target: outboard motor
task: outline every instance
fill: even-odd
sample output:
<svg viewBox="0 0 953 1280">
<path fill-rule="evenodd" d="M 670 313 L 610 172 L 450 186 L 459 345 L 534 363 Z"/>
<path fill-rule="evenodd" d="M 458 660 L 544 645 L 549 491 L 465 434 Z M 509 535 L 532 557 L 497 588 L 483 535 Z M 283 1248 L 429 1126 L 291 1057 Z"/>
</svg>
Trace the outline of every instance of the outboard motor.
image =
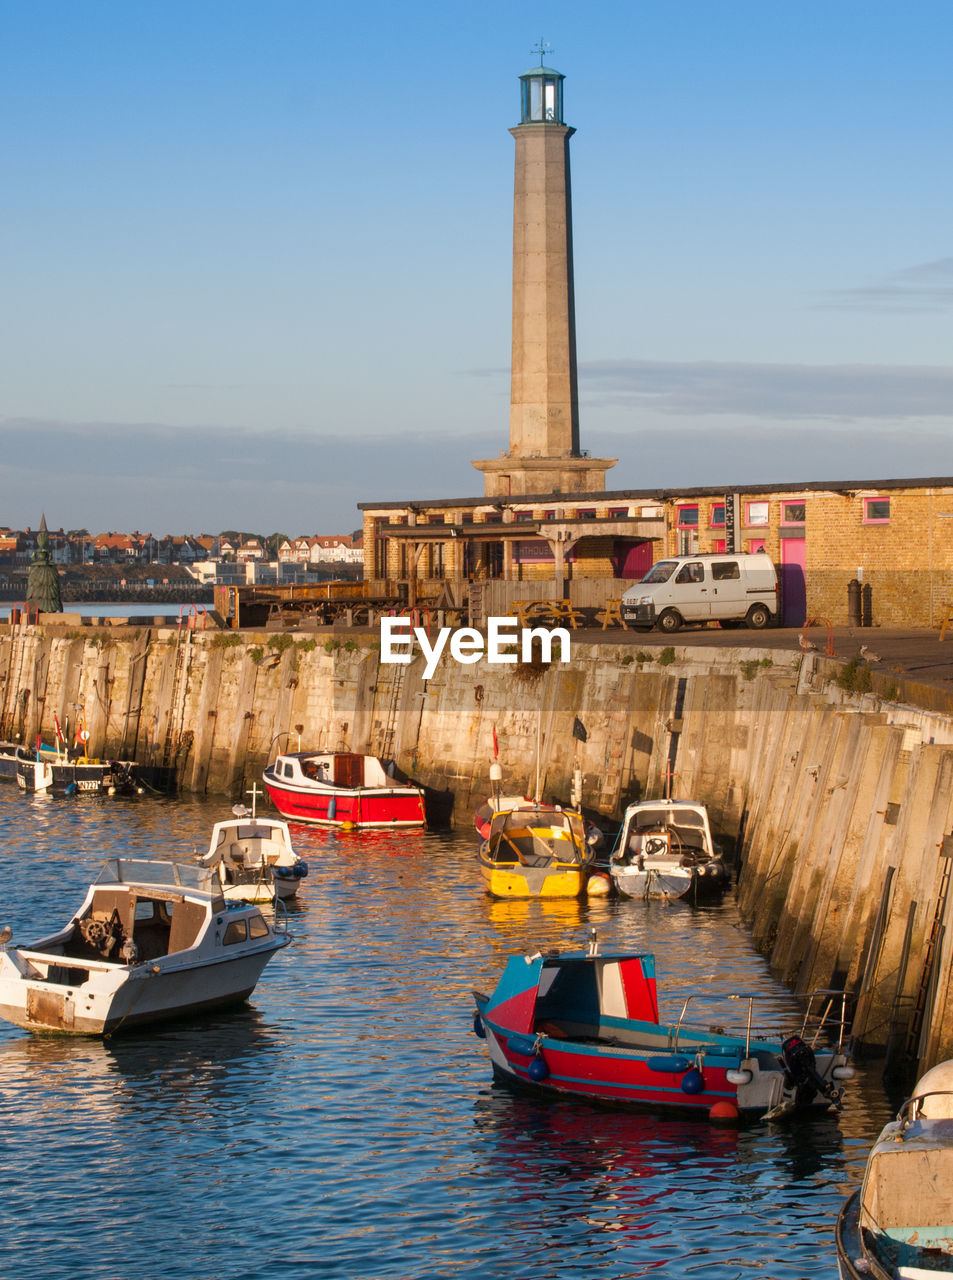
<svg viewBox="0 0 953 1280">
<path fill-rule="evenodd" d="M 820 1091 L 834 1105 L 840 1104 L 841 1092 L 825 1080 L 817 1073 L 815 1056 L 810 1046 L 806 1044 L 800 1036 L 792 1035 L 782 1042 L 782 1054 L 779 1061 L 785 1072 L 785 1088 L 795 1090 L 795 1106 L 808 1106 Z"/>
</svg>

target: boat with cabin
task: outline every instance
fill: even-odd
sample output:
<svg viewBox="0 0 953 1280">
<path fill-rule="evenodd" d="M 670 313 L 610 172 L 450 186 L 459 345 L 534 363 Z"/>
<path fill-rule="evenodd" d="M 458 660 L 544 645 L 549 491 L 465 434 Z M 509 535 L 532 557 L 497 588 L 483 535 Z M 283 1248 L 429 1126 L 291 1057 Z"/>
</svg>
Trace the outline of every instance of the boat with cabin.
<svg viewBox="0 0 953 1280">
<path fill-rule="evenodd" d="M 720 892 L 730 885 L 731 876 L 721 850 L 713 840 L 706 806 L 693 801 L 667 798 L 637 802 L 626 809 L 618 841 L 610 859 L 610 872 L 613 883 L 622 895 L 632 898 L 691 899 Z"/>
<path fill-rule="evenodd" d="M 344 751 L 300 750 L 281 754 L 264 770 L 263 779 L 270 798 L 283 817 L 296 821 L 350 828 L 421 826 L 426 822 L 423 790 L 413 784 L 398 781 L 387 771 L 379 757 Z"/>
<path fill-rule="evenodd" d="M 869 1155 L 861 1188 L 849 1196 L 838 1218 L 835 1235 L 840 1280 L 920 1280 L 953 1274 L 953 1061 L 945 1061 L 927 1071 L 916 1084 L 912 1097 L 903 1104 L 896 1118 L 883 1129 Z"/>
<path fill-rule="evenodd" d="M 474 1032 L 486 1042 L 494 1075 L 500 1080 L 552 1094 L 648 1108 L 656 1112 L 683 1111 L 729 1120 L 752 1115 L 776 1119 L 794 1112 L 819 1113 L 840 1107 L 843 1083 L 854 1075 L 844 1048 L 845 1012 L 842 993 L 820 992 L 820 1016 L 808 1022 L 818 1005 L 809 1002 L 800 1031 L 779 1040 L 756 1035 L 752 1029 L 753 997 L 747 997 L 746 1026 L 738 1035 L 718 1027 L 687 1024 L 688 998 L 676 1020 L 660 1019 L 654 955 L 600 950 L 594 929 L 586 951 L 511 956 L 492 995 L 475 991 Z"/>
<path fill-rule="evenodd" d="M 495 898 L 567 898 L 580 896 L 585 890 L 595 855 L 587 841 L 585 822 L 580 814 L 554 805 L 529 802 L 513 808 L 505 808 L 492 815 L 485 840 L 481 842 L 478 856 L 482 879 L 487 892 Z"/>
<path fill-rule="evenodd" d="M 269 923 L 254 904 L 225 901 L 218 878 L 208 868 L 160 860 L 118 858 L 106 862 L 80 907 L 64 929 L 27 945 L 12 945 L 9 926 L 0 933 L 0 1017 L 30 1031 L 99 1035 L 234 1004 L 250 997 L 268 960 L 291 941 L 291 935 Z"/>
<path fill-rule="evenodd" d="M 257 815 L 258 785 L 251 787 L 252 809 L 240 803 L 233 806 L 233 817 L 214 824 L 207 853 L 199 857 L 199 864 L 217 873 L 225 900 L 273 904 L 276 899 L 286 901 L 296 896 L 301 883 L 308 873 L 307 863 L 294 850 L 287 821 Z"/>
</svg>

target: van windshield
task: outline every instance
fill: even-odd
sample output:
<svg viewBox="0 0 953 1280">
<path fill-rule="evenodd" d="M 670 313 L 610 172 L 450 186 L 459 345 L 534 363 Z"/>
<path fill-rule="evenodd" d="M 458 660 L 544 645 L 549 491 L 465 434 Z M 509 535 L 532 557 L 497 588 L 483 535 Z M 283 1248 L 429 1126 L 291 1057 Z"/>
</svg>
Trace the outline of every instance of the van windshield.
<svg viewBox="0 0 953 1280">
<path fill-rule="evenodd" d="M 664 583 L 670 578 L 677 565 L 677 561 L 662 561 L 654 564 L 640 582 L 650 584 Z"/>
</svg>

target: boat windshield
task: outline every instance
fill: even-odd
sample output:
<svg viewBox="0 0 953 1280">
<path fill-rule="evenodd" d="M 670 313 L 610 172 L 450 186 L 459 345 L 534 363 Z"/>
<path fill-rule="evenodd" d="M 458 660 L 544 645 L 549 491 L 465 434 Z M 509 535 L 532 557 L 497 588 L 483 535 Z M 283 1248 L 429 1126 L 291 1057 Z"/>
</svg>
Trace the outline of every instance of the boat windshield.
<svg viewBox="0 0 953 1280">
<path fill-rule="evenodd" d="M 96 879 L 95 884 L 143 884 L 205 892 L 212 892 L 212 873 L 209 868 L 198 865 L 178 863 L 162 860 L 128 859 L 121 858 L 107 860 Z"/>
<path fill-rule="evenodd" d="M 257 818 L 254 823 L 222 824 L 219 830 L 216 846 L 231 840 L 283 840 L 283 833 L 281 829 L 281 824 L 268 822 Z"/>
<path fill-rule="evenodd" d="M 676 568 L 677 561 L 662 561 L 653 565 L 641 580 L 642 583 L 649 584 L 657 584 L 667 582 Z"/>
<path fill-rule="evenodd" d="M 667 808 L 638 810 L 634 817 L 634 822 L 636 829 L 641 830 L 645 828 L 672 825 L 682 828 L 695 828 L 704 831 L 705 824 L 703 815 L 696 810 L 688 808 Z"/>
</svg>

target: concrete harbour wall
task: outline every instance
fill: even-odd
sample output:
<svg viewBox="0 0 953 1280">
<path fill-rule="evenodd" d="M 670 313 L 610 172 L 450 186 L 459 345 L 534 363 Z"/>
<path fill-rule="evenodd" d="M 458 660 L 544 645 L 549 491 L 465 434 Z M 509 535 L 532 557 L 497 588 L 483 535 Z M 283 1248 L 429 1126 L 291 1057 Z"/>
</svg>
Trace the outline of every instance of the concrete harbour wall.
<svg viewBox="0 0 953 1280">
<path fill-rule="evenodd" d="M 190 631 L 186 628 L 11 626 L 0 637 L 0 736 L 30 744 L 38 733 L 50 743 L 57 722 L 68 737 L 86 727 L 90 754 L 176 767 L 181 789 L 240 797 L 256 781 L 278 742 L 369 751 L 395 760 L 399 770 L 427 786 L 431 809 L 466 820 L 488 793 L 495 729 L 507 792 L 540 793 L 568 803 L 575 768 L 581 771 L 583 807 L 610 829 L 633 799 L 662 794 L 670 773 L 674 792 L 708 804 L 715 827 L 740 858 L 739 902 L 754 939 L 778 973 L 800 990 L 846 984 L 856 997 L 855 1033 L 862 1053 L 886 1054 L 896 1069 L 953 1055 L 953 1001 L 948 901 L 953 849 L 953 721 L 941 713 L 904 703 L 902 682 L 891 702 L 846 692 L 831 682 L 831 662 L 775 649 L 574 644 L 571 665 L 461 665 L 444 658 L 428 683 L 419 657 L 409 666 L 381 664 L 375 637 L 355 632 L 299 638 L 283 634 Z"/>
</svg>

